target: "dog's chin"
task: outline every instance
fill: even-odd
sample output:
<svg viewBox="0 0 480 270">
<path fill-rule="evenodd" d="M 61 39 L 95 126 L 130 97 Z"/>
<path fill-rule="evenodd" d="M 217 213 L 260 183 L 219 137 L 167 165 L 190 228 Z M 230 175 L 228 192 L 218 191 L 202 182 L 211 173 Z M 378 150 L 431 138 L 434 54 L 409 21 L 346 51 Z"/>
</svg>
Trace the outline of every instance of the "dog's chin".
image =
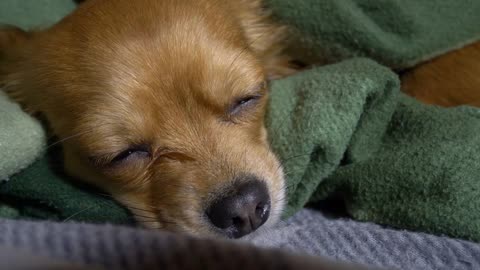
<svg viewBox="0 0 480 270">
<path fill-rule="evenodd" d="M 219 238 L 230 239 L 237 238 L 227 230 L 221 230 L 212 225 L 207 216 L 199 210 L 197 215 L 193 215 L 187 211 L 181 218 L 168 218 L 168 220 L 157 215 L 156 211 L 145 211 L 149 208 L 137 197 L 132 199 L 132 196 L 115 196 L 120 202 L 129 208 L 135 218 L 137 224 L 147 229 L 167 231 L 176 233 L 180 233 L 205 238 Z M 278 171 L 278 175 L 275 180 L 266 182 L 271 204 L 269 211 L 269 216 L 265 223 L 242 238 L 249 237 L 270 229 L 278 223 L 281 218 L 285 205 L 285 183 L 281 167 Z M 144 207 L 138 207 L 144 205 Z"/>
</svg>

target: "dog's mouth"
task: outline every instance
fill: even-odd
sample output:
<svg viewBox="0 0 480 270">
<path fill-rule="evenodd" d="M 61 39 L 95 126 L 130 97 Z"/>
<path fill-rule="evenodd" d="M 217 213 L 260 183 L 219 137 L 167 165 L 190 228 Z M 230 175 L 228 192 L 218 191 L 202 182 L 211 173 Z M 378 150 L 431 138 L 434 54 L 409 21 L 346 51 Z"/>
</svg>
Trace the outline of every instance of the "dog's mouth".
<svg viewBox="0 0 480 270">
<path fill-rule="evenodd" d="M 172 204 L 168 206 L 151 208 L 141 207 L 147 204 L 138 200 L 134 201 L 129 197 L 116 197 L 126 206 L 130 209 L 139 224 L 147 228 L 181 232 L 202 237 L 214 237 L 236 239 L 251 234 L 259 229 L 268 227 L 277 221 L 283 209 L 283 183 L 278 190 L 269 182 L 250 175 L 233 181 L 211 191 L 207 197 L 191 193 L 189 198 L 183 198 L 174 208 Z"/>
</svg>

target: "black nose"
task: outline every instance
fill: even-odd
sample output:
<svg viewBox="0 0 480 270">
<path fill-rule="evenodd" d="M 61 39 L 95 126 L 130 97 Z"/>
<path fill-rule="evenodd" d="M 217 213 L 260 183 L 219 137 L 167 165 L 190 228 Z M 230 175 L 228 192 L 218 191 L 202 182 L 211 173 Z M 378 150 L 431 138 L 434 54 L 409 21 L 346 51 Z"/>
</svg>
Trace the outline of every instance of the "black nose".
<svg viewBox="0 0 480 270">
<path fill-rule="evenodd" d="M 240 181 L 233 188 L 230 194 L 216 201 L 207 209 L 206 213 L 213 225 L 223 231 L 229 238 L 238 238 L 252 232 L 265 223 L 269 216 L 270 210 L 270 200 L 266 184 L 258 180 L 249 180 L 247 181 Z"/>
</svg>

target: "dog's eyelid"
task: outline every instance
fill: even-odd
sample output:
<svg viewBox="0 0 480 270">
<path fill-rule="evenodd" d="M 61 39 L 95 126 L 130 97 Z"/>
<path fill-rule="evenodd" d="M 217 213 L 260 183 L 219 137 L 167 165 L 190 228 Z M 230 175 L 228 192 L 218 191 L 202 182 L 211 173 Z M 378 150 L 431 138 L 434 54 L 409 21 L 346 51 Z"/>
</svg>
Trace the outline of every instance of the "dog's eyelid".
<svg viewBox="0 0 480 270">
<path fill-rule="evenodd" d="M 245 109 L 250 108 L 257 104 L 259 100 L 263 97 L 263 94 L 259 93 L 255 94 L 253 94 L 238 98 L 229 106 L 228 113 L 229 116 L 236 116 L 242 113 Z"/>
<path fill-rule="evenodd" d="M 109 154 L 96 155 L 88 157 L 90 163 L 97 167 L 110 167 L 118 165 L 124 163 L 130 159 L 134 156 L 140 158 L 151 158 L 151 149 L 148 145 L 144 144 L 139 144 L 137 145 L 133 145 L 121 151 L 115 153 Z"/>
<path fill-rule="evenodd" d="M 229 117 L 239 115 L 245 109 L 249 107 L 251 107 L 258 103 L 258 102 L 265 94 L 266 89 L 267 91 L 267 83 L 266 81 L 262 81 L 262 82 L 258 84 L 254 87 L 249 90 L 245 95 L 237 98 L 234 101 L 229 107 L 228 112 Z"/>
<path fill-rule="evenodd" d="M 150 156 L 150 149 L 151 148 L 146 145 L 135 145 L 137 146 L 130 147 L 127 149 L 119 153 L 112 159 L 110 163 L 113 164 L 119 163 L 124 161 L 131 157 L 133 155 L 138 155 L 142 157 L 146 157 Z"/>
<path fill-rule="evenodd" d="M 88 159 L 91 164 L 95 167 L 101 168 L 102 167 L 106 167 L 109 162 L 111 159 L 110 155 L 97 155 L 95 156 L 89 156 Z"/>
</svg>

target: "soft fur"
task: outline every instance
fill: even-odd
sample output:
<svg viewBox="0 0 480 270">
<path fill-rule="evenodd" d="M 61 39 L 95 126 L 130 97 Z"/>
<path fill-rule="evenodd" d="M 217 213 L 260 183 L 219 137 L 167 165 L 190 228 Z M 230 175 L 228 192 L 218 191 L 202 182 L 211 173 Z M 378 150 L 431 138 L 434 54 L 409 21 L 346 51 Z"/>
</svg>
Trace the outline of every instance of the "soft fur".
<svg viewBox="0 0 480 270">
<path fill-rule="evenodd" d="M 204 214 L 207 205 L 245 175 L 253 175 L 266 182 L 272 203 L 268 225 L 278 219 L 284 205 L 284 180 L 281 166 L 269 147 L 263 121 L 268 94 L 267 79 L 289 74 L 288 58 L 282 55 L 284 28 L 273 24 L 258 0 L 135 0 L 90 0 L 81 5 L 75 12 L 51 28 L 40 32 L 28 33 L 12 28 L 0 32 L 0 48 L 3 56 L 0 74 L 0 80 L 4 89 L 30 112 L 46 118 L 53 134 L 63 143 L 65 166 L 69 173 L 107 191 L 130 208 L 140 222 L 151 228 L 160 228 L 206 235 L 216 234 Z"/>
<path fill-rule="evenodd" d="M 293 73 L 281 45 L 285 44 L 285 28 L 272 23 L 260 0 L 90 0 L 81 5 L 75 12 L 50 29 L 28 34 L 15 28 L 4 28 L 0 33 L 0 85 L 28 111 L 46 118 L 54 135 L 62 141 L 66 169 L 69 173 L 107 191 L 130 208 L 140 222 L 151 228 L 159 228 L 205 235 L 218 235 L 205 217 L 205 208 L 246 175 L 253 175 L 266 183 L 272 203 L 269 225 L 277 220 L 284 205 L 284 182 L 282 168 L 269 146 L 263 120 L 268 96 L 267 81 Z M 403 90 L 425 102 L 447 106 L 478 103 L 479 54 L 477 45 L 450 56 L 444 56 L 403 75 Z M 470 64 L 461 69 L 459 59 Z M 465 91 L 454 91 L 460 84 Z"/>
</svg>

